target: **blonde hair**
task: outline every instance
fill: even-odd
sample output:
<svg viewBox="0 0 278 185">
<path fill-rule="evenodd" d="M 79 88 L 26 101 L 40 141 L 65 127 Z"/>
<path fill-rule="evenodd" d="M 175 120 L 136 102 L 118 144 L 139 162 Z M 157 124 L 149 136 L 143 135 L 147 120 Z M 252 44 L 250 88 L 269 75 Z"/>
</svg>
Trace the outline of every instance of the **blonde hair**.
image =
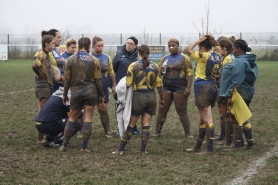
<svg viewBox="0 0 278 185">
<path fill-rule="evenodd" d="M 66 47 L 68 47 L 72 44 L 76 44 L 77 43 L 74 39 L 70 38 L 68 38 L 65 43 Z"/>
<path fill-rule="evenodd" d="M 178 44 L 179 46 L 179 41 L 175 38 L 170 38 L 168 42 L 169 45 L 170 42 L 174 42 Z"/>
</svg>

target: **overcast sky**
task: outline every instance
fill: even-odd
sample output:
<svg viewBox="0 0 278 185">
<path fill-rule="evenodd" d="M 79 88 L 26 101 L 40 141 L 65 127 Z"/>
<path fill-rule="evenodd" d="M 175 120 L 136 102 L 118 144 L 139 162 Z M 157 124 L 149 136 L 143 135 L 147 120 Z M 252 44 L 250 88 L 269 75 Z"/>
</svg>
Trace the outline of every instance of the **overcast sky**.
<svg viewBox="0 0 278 185">
<path fill-rule="evenodd" d="M 16 0 L 1 0 L 0 5 L 0 34 L 24 34 L 38 34 L 43 30 L 47 30 L 54 28 L 63 31 L 67 29 L 72 33 L 90 33 L 94 34 L 101 33 L 143 33 L 144 31 L 148 33 L 193 33 L 201 31 L 201 19 L 206 17 L 206 4 L 209 0 L 105 0 Z M 210 0 L 209 31 L 224 32 L 278 32 L 278 0 Z"/>
</svg>

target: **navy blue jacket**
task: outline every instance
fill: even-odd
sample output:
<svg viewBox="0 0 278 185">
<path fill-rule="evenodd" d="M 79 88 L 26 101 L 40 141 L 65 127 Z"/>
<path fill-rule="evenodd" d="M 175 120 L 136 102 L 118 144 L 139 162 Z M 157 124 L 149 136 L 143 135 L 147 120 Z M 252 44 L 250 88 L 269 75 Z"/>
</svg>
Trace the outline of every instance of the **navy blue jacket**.
<svg viewBox="0 0 278 185">
<path fill-rule="evenodd" d="M 137 56 L 138 58 L 137 52 L 138 54 L 138 50 L 137 47 L 133 53 L 131 53 L 131 54 L 126 51 L 126 45 L 123 45 L 121 50 L 118 51 L 115 55 L 112 62 L 114 71 L 116 76 L 116 84 L 118 84 L 118 83 L 122 78 L 126 76 L 129 65 L 134 62 L 137 61 Z"/>
</svg>

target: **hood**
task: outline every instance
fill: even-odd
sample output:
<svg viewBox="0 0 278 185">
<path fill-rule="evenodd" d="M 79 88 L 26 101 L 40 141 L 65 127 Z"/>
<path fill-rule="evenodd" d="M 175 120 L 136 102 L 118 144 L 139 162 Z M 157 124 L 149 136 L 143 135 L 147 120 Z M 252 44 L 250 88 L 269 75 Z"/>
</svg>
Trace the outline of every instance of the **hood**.
<svg viewBox="0 0 278 185">
<path fill-rule="evenodd" d="M 256 58 L 257 56 L 253 54 L 244 54 L 237 57 L 238 58 L 243 58 L 247 60 L 248 60 L 249 64 L 250 64 L 251 68 L 253 68 L 257 66 L 256 62 Z"/>
</svg>

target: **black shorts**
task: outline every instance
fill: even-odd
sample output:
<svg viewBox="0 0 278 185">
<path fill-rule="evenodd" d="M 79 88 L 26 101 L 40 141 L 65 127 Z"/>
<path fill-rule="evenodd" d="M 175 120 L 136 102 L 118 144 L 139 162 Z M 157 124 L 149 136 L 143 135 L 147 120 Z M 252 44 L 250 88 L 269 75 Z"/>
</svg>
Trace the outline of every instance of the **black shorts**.
<svg viewBox="0 0 278 185">
<path fill-rule="evenodd" d="M 210 106 L 214 107 L 216 103 L 218 95 L 218 89 L 216 83 L 200 83 L 196 82 L 198 83 L 194 83 L 195 105 L 197 106 L 200 107 L 206 107 Z"/>
<path fill-rule="evenodd" d="M 70 104 L 70 108 L 73 110 L 80 110 L 85 106 L 95 106 L 98 102 L 98 94 L 96 86 L 94 83 L 90 83 L 83 86 L 76 87 L 72 87 L 71 92 Z"/>
<path fill-rule="evenodd" d="M 183 95 L 187 86 L 187 82 L 186 79 L 180 79 L 176 80 L 172 79 L 173 80 L 167 79 L 163 79 L 163 90 L 165 91 L 174 93 Z"/>
<path fill-rule="evenodd" d="M 156 111 L 157 102 L 156 100 L 156 96 L 154 91 L 143 91 L 145 92 L 139 91 L 134 91 L 133 95 L 132 104 L 132 115 L 139 116 L 143 114 L 143 113 L 147 113 L 151 115 L 155 115 Z"/>
</svg>

